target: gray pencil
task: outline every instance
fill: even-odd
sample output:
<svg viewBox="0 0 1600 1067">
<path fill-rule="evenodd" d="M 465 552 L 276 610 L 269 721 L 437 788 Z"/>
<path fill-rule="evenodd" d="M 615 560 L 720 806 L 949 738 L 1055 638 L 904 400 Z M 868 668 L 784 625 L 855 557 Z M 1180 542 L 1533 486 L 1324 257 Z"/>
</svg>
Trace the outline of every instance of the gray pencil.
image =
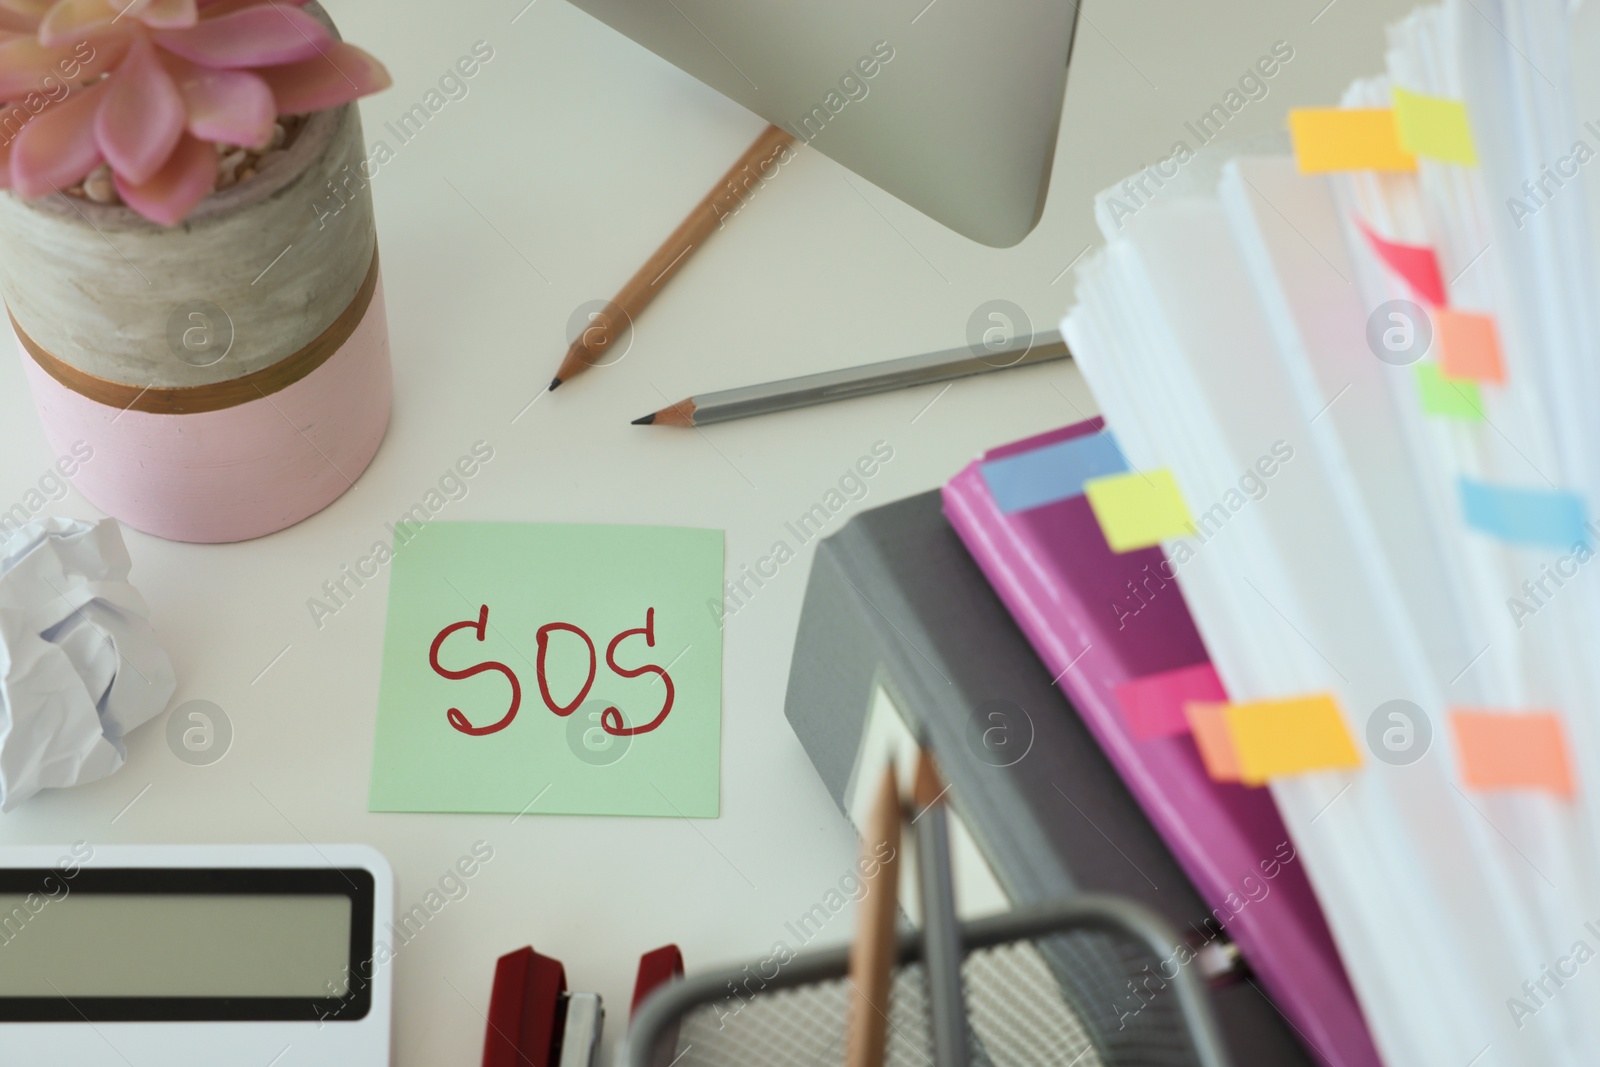
<svg viewBox="0 0 1600 1067">
<path fill-rule="evenodd" d="M 916 834 L 924 941 L 924 960 L 935 1067 L 964 1067 L 969 1061 L 969 1041 L 961 974 L 962 952 L 959 926 L 955 906 L 951 857 L 943 787 L 928 749 L 920 750 L 913 788 L 913 799 L 918 825 Z"/>
<path fill-rule="evenodd" d="M 1056 330 L 1040 332 L 1000 349 L 977 353 L 969 346 L 694 396 L 633 421 L 637 425 L 696 426 L 938 382 L 1070 357 L 1067 347 Z"/>
</svg>

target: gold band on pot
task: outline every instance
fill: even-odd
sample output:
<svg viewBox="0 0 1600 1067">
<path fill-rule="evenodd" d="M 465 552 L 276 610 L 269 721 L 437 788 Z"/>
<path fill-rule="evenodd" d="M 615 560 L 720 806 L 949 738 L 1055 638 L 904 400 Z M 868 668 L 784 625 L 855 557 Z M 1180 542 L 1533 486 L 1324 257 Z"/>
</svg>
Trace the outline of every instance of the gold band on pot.
<svg viewBox="0 0 1600 1067">
<path fill-rule="evenodd" d="M 361 287 L 346 307 L 324 331 L 304 347 L 269 366 L 234 379 L 186 387 L 144 387 L 108 380 L 88 373 L 47 352 L 22 330 L 8 309 L 11 324 L 25 350 L 44 371 L 67 388 L 107 407 L 158 414 L 190 414 L 225 409 L 278 392 L 313 372 L 346 343 L 367 312 L 377 284 L 379 264 L 376 246 L 369 269 Z"/>
</svg>

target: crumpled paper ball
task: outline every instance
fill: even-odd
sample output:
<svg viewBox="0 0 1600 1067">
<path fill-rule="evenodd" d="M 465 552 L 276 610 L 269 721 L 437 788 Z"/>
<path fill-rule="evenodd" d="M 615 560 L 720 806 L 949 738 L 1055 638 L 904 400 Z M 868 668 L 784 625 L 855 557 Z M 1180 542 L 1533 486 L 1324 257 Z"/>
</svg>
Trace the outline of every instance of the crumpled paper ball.
<svg viewBox="0 0 1600 1067">
<path fill-rule="evenodd" d="M 164 710 L 176 687 L 172 666 L 149 624 L 147 603 L 127 580 L 131 563 L 117 523 L 109 519 L 95 523 L 49 517 L 29 523 L 0 538 L 0 811 L 9 811 L 42 788 L 69 786 L 105 777 L 121 767 L 126 757 L 123 736 Z"/>
</svg>

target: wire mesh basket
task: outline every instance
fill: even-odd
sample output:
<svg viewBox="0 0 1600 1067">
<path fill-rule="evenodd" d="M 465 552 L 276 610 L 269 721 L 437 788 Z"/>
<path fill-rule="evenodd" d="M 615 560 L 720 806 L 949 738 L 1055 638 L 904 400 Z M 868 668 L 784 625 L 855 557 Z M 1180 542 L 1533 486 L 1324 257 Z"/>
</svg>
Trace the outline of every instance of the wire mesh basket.
<svg viewBox="0 0 1600 1067">
<path fill-rule="evenodd" d="M 962 975 L 971 1041 L 968 1062 L 989 1067 L 1227 1067 L 1204 987 L 1193 966 L 1182 966 L 1178 937 L 1149 911 L 1118 898 L 1084 896 L 1044 907 L 1022 910 L 964 925 Z M 843 1063 L 852 989 L 848 979 L 848 947 L 806 953 L 679 981 L 660 990 L 639 1011 L 618 1054 L 618 1067 L 744 1067 L 751 1064 L 822 1067 Z M 920 937 L 903 933 L 891 991 L 886 1066 L 927 1067 L 932 1059 Z"/>
</svg>

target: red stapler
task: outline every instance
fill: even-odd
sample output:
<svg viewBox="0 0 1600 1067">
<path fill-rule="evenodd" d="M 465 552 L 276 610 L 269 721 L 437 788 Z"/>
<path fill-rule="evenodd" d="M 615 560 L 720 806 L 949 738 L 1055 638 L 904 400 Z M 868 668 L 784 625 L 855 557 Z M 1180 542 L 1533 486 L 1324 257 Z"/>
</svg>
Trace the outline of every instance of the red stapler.
<svg viewBox="0 0 1600 1067">
<path fill-rule="evenodd" d="M 597 1067 L 605 1009 L 598 994 L 568 992 L 563 964 L 525 946 L 498 958 L 490 1000 L 482 1067 Z M 632 1011 L 658 986 L 683 974 L 682 955 L 674 944 L 651 951 L 641 957 L 632 1004 Z"/>
</svg>

